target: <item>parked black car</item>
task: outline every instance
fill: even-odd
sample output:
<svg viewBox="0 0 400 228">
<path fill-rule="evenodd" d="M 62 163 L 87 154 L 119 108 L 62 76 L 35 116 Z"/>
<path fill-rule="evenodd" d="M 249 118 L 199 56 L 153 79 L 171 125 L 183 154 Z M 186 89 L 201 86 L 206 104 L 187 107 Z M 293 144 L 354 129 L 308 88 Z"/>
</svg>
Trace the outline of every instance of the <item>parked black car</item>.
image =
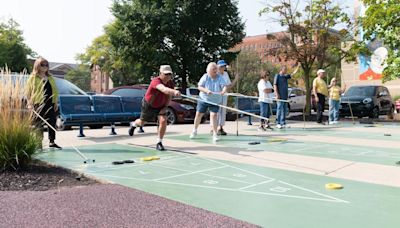
<svg viewBox="0 0 400 228">
<path fill-rule="evenodd" d="M 371 118 L 377 118 L 381 115 L 389 115 L 393 114 L 394 110 L 394 104 L 388 89 L 384 86 L 372 85 L 365 86 L 353 86 L 349 88 L 341 98 L 340 107 L 340 116 L 351 116 L 351 114 L 360 118 L 367 116 Z"/>
</svg>

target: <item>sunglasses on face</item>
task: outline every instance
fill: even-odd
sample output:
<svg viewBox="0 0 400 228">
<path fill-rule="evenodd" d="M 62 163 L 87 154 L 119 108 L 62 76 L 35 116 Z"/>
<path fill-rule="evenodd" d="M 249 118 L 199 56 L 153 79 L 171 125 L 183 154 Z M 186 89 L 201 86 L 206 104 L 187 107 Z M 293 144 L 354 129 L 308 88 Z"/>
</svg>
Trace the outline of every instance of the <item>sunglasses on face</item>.
<svg viewBox="0 0 400 228">
<path fill-rule="evenodd" d="M 172 73 L 165 73 L 164 75 L 168 76 L 172 76 Z"/>
<path fill-rule="evenodd" d="M 43 63 L 39 65 L 42 67 L 48 67 L 48 64 Z"/>
</svg>

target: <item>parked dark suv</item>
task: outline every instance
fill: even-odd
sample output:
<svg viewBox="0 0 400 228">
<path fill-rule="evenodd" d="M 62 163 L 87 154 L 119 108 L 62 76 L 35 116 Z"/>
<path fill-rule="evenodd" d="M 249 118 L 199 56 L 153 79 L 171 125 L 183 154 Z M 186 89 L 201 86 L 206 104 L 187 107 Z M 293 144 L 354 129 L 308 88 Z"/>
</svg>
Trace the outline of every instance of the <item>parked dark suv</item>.
<svg viewBox="0 0 400 228">
<path fill-rule="evenodd" d="M 382 114 L 392 115 L 394 111 L 394 104 L 388 89 L 384 86 L 372 85 L 365 86 L 353 86 L 349 88 L 341 98 L 340 107 L 340 116 L 351 116 L 351 111 L 354 116 L 361 118 L 367 116 L 371 118 L 378 118 Z"/>
</svg>

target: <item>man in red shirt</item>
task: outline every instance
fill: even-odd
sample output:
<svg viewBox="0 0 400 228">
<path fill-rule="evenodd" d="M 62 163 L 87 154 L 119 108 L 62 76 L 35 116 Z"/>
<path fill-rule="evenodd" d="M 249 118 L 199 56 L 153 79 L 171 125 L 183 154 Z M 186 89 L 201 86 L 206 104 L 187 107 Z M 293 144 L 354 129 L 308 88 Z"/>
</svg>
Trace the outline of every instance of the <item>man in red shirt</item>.
<svg viewBox="0 0 400 228">
<path fill-rule="evenodd" d="M 141 109 L 141 114 L 140 118 L 133 122 L 129 130 L 129 135 L 133 136 L 135 128 L 143 126 L 147 122 L 153 121 L 158 117 L 159 124 L 158 131 L 158 137 L 156 147 L 156 149 L 161 151 L 165 150 L 165 149 L 162 143 L 162 140 L 165 134 L 167 125 L 167 118 L 166 113 L 167 107 L 170 101 L 172 96 L 181 96 L 181 93 L 177 90 L 173 89 L 175 84 L 171 81 L 173 71 L 169 65 L 160 65 L 160 74 L 152 80 L 147 90 L 142 102 Z"/>
</svg>

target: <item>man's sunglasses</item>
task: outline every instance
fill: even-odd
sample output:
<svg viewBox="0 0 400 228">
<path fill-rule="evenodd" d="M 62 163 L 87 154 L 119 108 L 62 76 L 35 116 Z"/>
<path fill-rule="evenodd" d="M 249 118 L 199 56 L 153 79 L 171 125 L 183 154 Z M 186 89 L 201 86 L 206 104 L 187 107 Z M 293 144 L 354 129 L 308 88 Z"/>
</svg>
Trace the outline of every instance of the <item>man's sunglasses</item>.
<svg viewBox="0 0 400 228">
<path fill-rule="evenodd" d="M 164 75 L 168 76 L 172 76 L 172 73 L 164 73 Z"/>
</svg>

